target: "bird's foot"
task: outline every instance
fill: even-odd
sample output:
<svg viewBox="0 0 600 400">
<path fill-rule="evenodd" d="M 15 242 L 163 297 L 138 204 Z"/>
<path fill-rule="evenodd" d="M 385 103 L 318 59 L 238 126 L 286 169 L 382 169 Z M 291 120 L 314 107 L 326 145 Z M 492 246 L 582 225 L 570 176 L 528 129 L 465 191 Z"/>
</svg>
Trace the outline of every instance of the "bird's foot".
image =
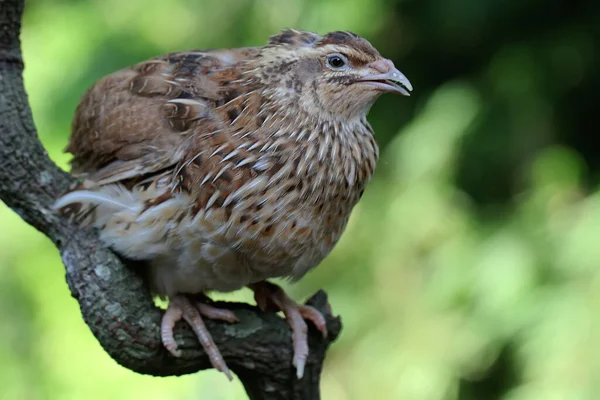
<svg viewBox="0 0 600 400">
<path fill-rule="evenodd" d="M 278 286 L 269 282 L 264 281 L 249 285 L 248 287 L 253 290 L 257 304 L 263 311 L 270 310 L 279 311 L 283 312 L 292 330 L 292 336 L 294 351 L 293 364 L 296 368 L 298 379 L 302 378 L 309 350 L 308 346 L 307 327 L 305 320 L 310 320 L 322 334 L 324 338 L 327 336 L 327 330 L 326 321 L 321 312 L 311 306 L 303 305 L 298 304 L 292 299 Z"/>
<path fill-rule="evenodd" d="M 231 323 L 239 321 L 234 312 L 230 310 L 217 308 L 208 304 L 191 300 L 187 297 L 182 295 L 177 295 L 170 299 L 167 309 L 163 317 L 161 325 L 161 338 L 164 346 L 170 353 L 177 357 L 181 357 L 181 350 L 177 349 L 177 344 L 174 338 L 173 331 L 176 322 L 183 318 L 192 328 L 209 358 L 214 368 L 224 373 L 231 381 L 233 378 L 231 373 L 205 325 L 202 316 L 212 319 L 222 320 Z"/>
</svg>

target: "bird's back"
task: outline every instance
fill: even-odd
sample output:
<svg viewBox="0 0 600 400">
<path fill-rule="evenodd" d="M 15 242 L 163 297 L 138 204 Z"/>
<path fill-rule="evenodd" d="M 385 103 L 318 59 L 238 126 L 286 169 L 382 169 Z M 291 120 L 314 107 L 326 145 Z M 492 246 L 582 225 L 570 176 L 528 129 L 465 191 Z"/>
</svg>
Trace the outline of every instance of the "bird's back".
<svg viewBox="0 0 600 400">
<path fill-rule="evenodd" d="M 223 104 L 227 103 L 236 85 L 232 82 L 239 78 L 241 71 L 238 65 L 256 50 L 250 49 L 237 49 L 175 53 L 149 60 L 109 75 L 92 86 L 83 96 L 77 108 L 72 127 L 72 134 L 66 151 L 73 154 L 72 166 L 74 174 L 85 176 L 99 183 L 117 182 L 125 179 L 148 174 L 175 165 L 183 156 L 184 143 L 194 132 L 221 129 L 224 116 Z"/>
</svg>

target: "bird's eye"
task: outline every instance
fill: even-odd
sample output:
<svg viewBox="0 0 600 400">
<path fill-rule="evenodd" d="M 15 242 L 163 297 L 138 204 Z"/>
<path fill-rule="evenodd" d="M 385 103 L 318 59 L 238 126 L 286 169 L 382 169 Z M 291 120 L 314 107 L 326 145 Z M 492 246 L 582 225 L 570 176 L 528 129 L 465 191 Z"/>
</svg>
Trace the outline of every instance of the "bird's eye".
<svg viewBox="0 0 600 400">
<path fill-rule="evenodd" d="M 332 54 L 327 56 L 326 61 L 327 66 L 331 69 L 336 70 L 344 69 L 347 65 L 348 64 L 347 60 L 343 55 L 339 54 Z"/>
</svg>

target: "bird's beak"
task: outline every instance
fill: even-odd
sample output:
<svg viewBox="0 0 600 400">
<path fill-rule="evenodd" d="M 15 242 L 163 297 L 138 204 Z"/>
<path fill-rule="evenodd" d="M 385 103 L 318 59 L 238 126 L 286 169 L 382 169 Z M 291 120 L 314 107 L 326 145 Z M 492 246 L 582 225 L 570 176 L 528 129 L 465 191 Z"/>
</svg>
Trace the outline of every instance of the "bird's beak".
<svg viewBox="0 0 600 400">
<path fill-rule="evenodd" d="M 366 65 L 377 73 L 367 75 L 360 78 L 356 81 L 358 82 L 372 86 L 377 90 L 385 92 L 398 93 L 406 96 L 410 96 L 409 92 L 414 89 L 408 79 L 394 66 L 393 62 L 387 59 L 380 59 Z"/>
</svg>

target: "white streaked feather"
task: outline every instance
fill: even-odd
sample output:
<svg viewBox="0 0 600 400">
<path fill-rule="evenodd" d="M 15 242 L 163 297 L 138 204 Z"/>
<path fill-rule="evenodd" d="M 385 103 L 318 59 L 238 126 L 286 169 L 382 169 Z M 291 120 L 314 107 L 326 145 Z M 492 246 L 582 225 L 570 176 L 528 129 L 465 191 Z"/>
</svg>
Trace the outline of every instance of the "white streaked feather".
<svg viewBox="0 0 600 400">
<path fill-rule="evenodd" d="M 255 149 L 261 145 L 262 143 L 261 141 L 257 141 L 253 143 L 248 149 L 248 151 L 251 151 Z"/>
<path fill-rule="evenodd" d="M 214 183 L 218 180 L 220 176 L 230 168 L 231 164 L 226 164 L 221 169 L 214 177 L 212 181 Z"/>
<path fill-rule="evenodd" d="M 258 151 L 263 152 L 272 145 L 272 142 L 267 141 L 264 145 L 264 146 Z"/>
<path fill-rule="evenodd" d="M 221 160 L 221 163 L 227 161 L 238 154 L 239 154 L 239 150 L 236 149 L 232 151 Z"/>
<path fill-rule="evenodd" d="M 236 165 L 235 168 L 238 168 L 249 163 L 256 161 L 257 157 L 253 156 L 250 156 L 245 158 Z"/>
<path fill-rule="evenodd" d="M 111 185 L 107 185 L 96 191 L 92 190 L 79 190 L 68 193 L 57 200 L 53 207 L 56 210 L 75 203 L 93 204 L 105 207 L 113 211 L 127 210 L 133 212 L 138 210 L 137 204 L 140 200 L 133 193 L 121 185 L 115 184 Z"/>
<path fill-rule="evenodd" d="M 209 210 L 216 201 L 220 195 L 220 191 L 218 190 L 217 189 L 209 199 L 205 207 L 206 210 Z"/>
<path fill-rule="evenodd" d="M 266 158 L 259 158 L 254 164 L 253 168 L 259 171 L 265 171 L 271 168 L 272 164 L 271 160 Z"/>
<path fill-rule="evenodd" d="M 191 99 L 182 99 L 178 98 L 176 99 L 169 100 L 166 102 L 171 103 L 178 103 L 188 105 L 206 105 L 206 103 L 197 100 Z"/>
<path fill-rule="evenodd" d="M 229 146 L 229 143 L 226 142 L 217 148 L 209 157 L 212 157 Z"/>
<path fill-rule="evenodd" d="M 201 180 L 201 185 L 203 185 L 210 179 L 212 175 L 212 171 L 209 171 L 202 181 Z"/>
</svg>

